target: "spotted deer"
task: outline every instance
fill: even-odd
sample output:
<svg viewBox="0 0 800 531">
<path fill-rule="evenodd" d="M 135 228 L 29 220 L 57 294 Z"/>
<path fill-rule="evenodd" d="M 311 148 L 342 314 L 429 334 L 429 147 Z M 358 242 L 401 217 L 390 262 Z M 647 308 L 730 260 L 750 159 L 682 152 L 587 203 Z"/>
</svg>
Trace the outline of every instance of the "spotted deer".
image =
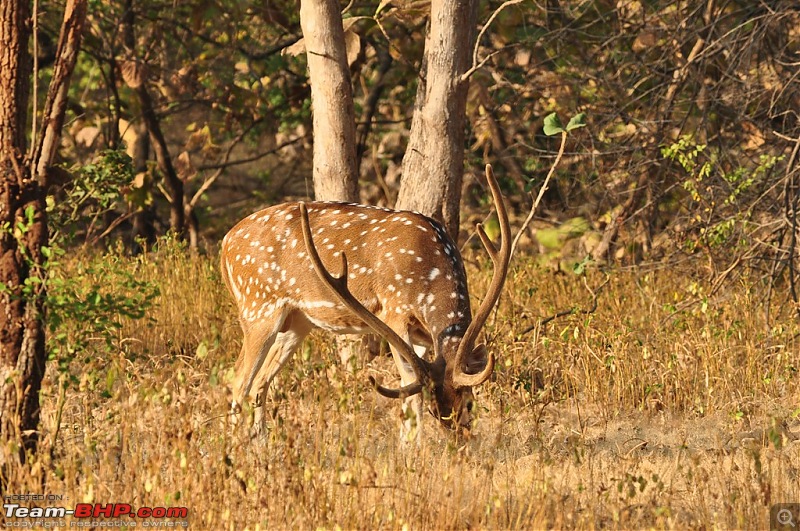
<svg viewBox="0 0 800 531">
<path fill-rule="evenodd" d="M 431 397 L 429 411 L 444 425 L 459 432 L 470 429 L 473 398 L 472 387 L 485 383 L 494 369 L 494 356 L 481 344 L 476 345 L 477 337 L 501 293 L 510 260 L 509 224 L 506 208 L 490 165 L 486 166 L 486 175 L 498 215 L 501 242 L 498 250 L 478 223 L 477 232 L 495 267 L 488 293 L 473 318 L 471 312 L 466 273 L 460 253 L 440 223 L 419 213 L 353 204 L 325 202 L 293 202 L 276 205 L 254 213 L 237 224 L 222 240 L 221 269 L 226 285 L 237 304 L 244 340 L 235 368 L 232 408 L 237 411 L 247 395 L 261 406 L 271 381 L 312 329 L 321 328 L 339 334 L 377 333 L 388 341 L 401 379 L 400 388 L 387 388 L 370 379 L 377 392 L 386 397 L 403 399 L 404 420 L 400 437 L 417 437 L 422 420 L 422 395 Z M 414 345 L 434 350 L 431 361 L 415 354 Z M 263 407 L 256 407 L 256 429 L 263 420 Z M 328 272 L 338 264 L 338 277 Z"/>
</svg>

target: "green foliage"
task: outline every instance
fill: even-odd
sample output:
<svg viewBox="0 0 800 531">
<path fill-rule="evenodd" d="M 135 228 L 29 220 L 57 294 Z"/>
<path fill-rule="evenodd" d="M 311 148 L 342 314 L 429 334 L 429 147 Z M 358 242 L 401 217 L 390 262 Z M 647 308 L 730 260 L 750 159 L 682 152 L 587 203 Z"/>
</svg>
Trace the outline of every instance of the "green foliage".
<svg viewBox="0 0 800 531">
<path fill-rule="evenodd" d="M 664 157 L 678 164 L 685 173 L 681 186 L 688 192 L 691 203 L 687 207 L 687 211 L 692 213 L 689 238 L 683 243 L 687 251 L 695 251 L 700 247 L 713 248 L 744 243 L 740 238 L 746 234 L 749 218 L 754 208 L 744 200 L 783 157 L 769 155 L 761 155 L 757 164 L 753 167 L 740 166 L 728 172 L 719 161 L 719 156 L 709 150 L 706 145 L 697 143 L 690 135 L 684 135 L 674 142 L 661 148 L 661 152 Z"/>
<path fill-rule="evenodd" d="M 137 320 L 145 317 L 160 290 L 153 283 L 139 280 L 134 269 L 119 266 L 124 257 L 120 249 L 89 255 L 84 260 L 67 264 L 62 261 L 68 250 L 74 248 L 78 236 L 83 235 L 87 240 L 100 226 L 103 215 L 116 209 L 124 201 L 123 192 L 133 180 L 133 170 L 130 157 L 123 150 L 104 150 L 93 161 L 74 172 L 74 179 L 61 190 L 58 197 L 47 197 L 47 212 L 51 235 L 50 246 L 41 249 L 46 259 L 42 272 L 43 278 L 31 277 L 26 281 L 28 290 L 23 292 L 23 296 L 30 296 L 35 284 L 44 284 L 45 298 L 48 358 L 57 362 L 59 370 L 67 376 L 68 381 L 77 382 L 81 371 L 73 362 L 89 361 L 97 355 L 123 351 L 122 338 L 119 334 L 125 320 Z M 32 223 L 30 212 L 27 223 Z"/>
<path fill-rule="evenodd" d="M 76 236 L 83 234 L 88 238 L 92 233 L 100 228 L 102 216 L 118 207 L 124 200 L 123 193 L 131 184 L 134 174 L 131 158 L 122 150 L 105 150 L 100 152 L 93 162 L 78 169 L 74 174 L 73 180 L 61 190 L 61 197 L 49 196 L 47 200 L 47 211 L 51 232 L 51 240 L 58 245 L 68 245 L 75 242 Z"/>
<path fill-rule="evenodd" d="M 49 359 L 56 361 L 60 371 L 67 374 L 69 380 L 77 384 L 81 364 L 97 359 L 98 355 L 124 352 L 124 338 L 120 333 L 126 320 L 139 320 L 145 318 L 159 293 L 159 289 L 153 282 L 138 280 L 135 267 L 130 267 L 130 261 L 116 251 L 91 256 L 67 267 L 61 267 L 61 263 L 51 263 L 47 285 L 46 297 L 48 338 L 47 345 Z"/>
<path fill-rule="evenodd" d="M 546 135 L 551 136 L 564 132 L 568 132 L 586 126 L 586 113 L 579 113 L 571 118 L 566 127 L 561 122 L 557 114 L 556 113 L 552 113 L 544 118 L 543 130 Z"/>
<path fill-rule="evenodd" d="M 97 354 L 123 351 L 120 333 L 125 319 L 142 319 L 160 291 L 153 283 L 138 280 L 135 270 L 120 266 L 121 255 L 118 251 L 99 254 L 65 268 L 61 259 L 67 254 L 56 238 L 40 249 L 45 261 L 37 268 L 29 253 L 22 243 L 22 237 L 33 227 L 35 211 L 30 206 L 13 228 L 7 225 L 1 229 L 13 234 L 31 273 L 25 278 L 22 286 L 16 291 L 4 283 L 0 283 L 0 291 L 27 300 L 43 296 L 45 312 L 43 317 L 48 332 L 47 341 L 48 359 L 56 361 L 60 372 L 67 374 L 67 381 L 77 382 L 80 369 L 72 365 L 73 361 L 89 361 Z M 117 163 L 89 168 L 81 174 L 87 178 L 78 182 L 56 209 L 54 200 L 50 202 L 57 219 L 65 219 L 74 224 L 87 223 L 79 214 L 88 212 L 93 215 L 111 208 L 116 200 L 116 194 L 110 190 L 108 185 L 114 172 L 113 167 L 126 164 L 126 160 L 110 155 L 109 159 Z M 60 227 L 55 226 L 53 232 L 61 235 Z"/>
<path fill-rule="evenodd" d="M 670 160 L 677 162 L 689 176 L 684 182 L 683 186 L 690 194 L 693 200 L 697 201 L 701 200 L 699 188 L 702 183 L 711 173 L 713 165 L 710 161 L 699 162 L 698 158 L 706 149 L 706 145 L 696 144 L 689 135 L 684 135 L 676 142 L 668 146 L 663 146 L 661 150 L 662 156 Z"/>
</svg>

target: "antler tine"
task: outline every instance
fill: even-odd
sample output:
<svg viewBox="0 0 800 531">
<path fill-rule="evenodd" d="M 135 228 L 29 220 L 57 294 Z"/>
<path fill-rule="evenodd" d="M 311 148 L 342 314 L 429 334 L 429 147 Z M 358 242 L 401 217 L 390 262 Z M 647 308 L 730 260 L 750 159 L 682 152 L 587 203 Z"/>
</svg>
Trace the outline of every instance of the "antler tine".
<svg viewBox="0 0 800 531">
<path fill-rule="evenodd" d="M 455 361 L 453 381 L 457 387 L 471 387 L 481 384 L 490 377 L 494 366 L 494 357 L 490 352 L 485 369 L 476 375 L 464 373 L 462 367 L 465 356 L 473 349 L 475 341 L 480 330 L 484 325 L 500 296 L 506 278 L 511 255 L 510 240 L 510 226 L 507 212 L 499 185 L 494 175 L 491 165 L 486 164 L 486 176 L 494 201 L 500 227 L 500 249 L 497 251 L 481 227 L 477 230 L 485 247 L 493 262 L 495 270 L 486 296 L 476 312 L 471 323 L 465 332 L 458 349 Z"/>
<path fill-rule="evenodd" d="M 347 286 L 348 269 L 346 254 L 341 252 L 342 270 L 340 277 L 333 277 L 323 264 L 314 243 L 309 221 L 307 205 L 303 202 L 299 202 L 302 231 L 307 251 L 320 280 L 332 290 L 343 304 L 351 310 L 379 335 L 385 337 L 407 363 L 411 365 L 417 378 L 417 382 L 395 390 L 378 385 L 371 378 L 377 391 L 384 396 L 391 398 L 404 398 L 420 392 L 425 384 L 430 380 L 431 369 L 428 362 L 416 355 L 412 348 L 393 330 L 365 307 L 352 295 Z"/>
<path fill-rule="evenodd" d="M 477 232 L 481 240 L 481 241 L 493 262 L 496 264 L 497 260 L 497 250 L 493 243 L 489 238 L 484 229 L 482 223 L 477 223 L 476 226 Z"/>
<path fill-rule="evenodd" d="M 369 381 L 378 393 L 387 398 L 395 398 L 404 399 L 419 393 L 422 391 L 423 387 L 421 383 L 415 382 L 406 386 L 396 389 L 388 388 L 378 384 L 373 376 L 369 376 Z"/>
</svg>

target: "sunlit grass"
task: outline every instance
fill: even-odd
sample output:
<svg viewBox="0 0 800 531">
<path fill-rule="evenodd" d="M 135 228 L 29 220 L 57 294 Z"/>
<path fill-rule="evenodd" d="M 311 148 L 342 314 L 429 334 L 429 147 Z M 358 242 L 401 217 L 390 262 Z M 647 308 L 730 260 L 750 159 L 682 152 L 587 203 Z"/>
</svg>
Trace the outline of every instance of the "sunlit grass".
<svg viewBox="0 0 800 531">
<path fill-rule="evenodd" d="M 705 298 L 703 279 L 690 270 L 657 269 L 610 272 L 594 313 L 561 317 L 520 337 L 520 331 L 558 310 L 591 307 L 591 293 L 605 281 L 606 273 L 591 270 L 586 278 L 539 269 L 523 257 L 514 262 L 500 306 L 485 329 L 499 360 L 494 378 L 478 390 L 479 415 L 471 441 L 459 445 L 428 418 L 420 446 L 399 445 L 400 404 L 381 397 L 370 389 L 366 376 L 378 372 L 384 380 L 395 373 L 390 359 L 360 360 L 354 373 L 341 367 L 331 337 L 315 332 L 274 383 L 268 404 L 269 428 L 262 441 L 250 440 L 246 424 L 233 429 L 228 423 L 229 379 L 241 336 L 233 308 L 218 275 L 216 256 L 195 256 L 168 245 L 144 258 L 119 260 L 118 267 L 134 270 L 137 279 L 158 285 L 160 294 L 144 320 L 123 319 L 111 349 L 98 345 L 78 354 L 70 367 L 77 380 L 60 395 L 59 372 L 51 366 L 43 393 L 42 442 L 38 460 L 11 480 L 21 491 L 65 494 L 69 501 L 189 507 L 192 528 L 225 529 L 397 529 L 663 527 L 766 527 L 769 504 L 800 499 L 798 428 L 798 327 L 788 314 L 766 325 L 756 286 L 743 282 Z M 478 254 L 468 260 L 474 304 L 483 295 L 491 273 L 485 259 Z M 73 257 L 78 262 L 99 258 Z"/>
</svg>

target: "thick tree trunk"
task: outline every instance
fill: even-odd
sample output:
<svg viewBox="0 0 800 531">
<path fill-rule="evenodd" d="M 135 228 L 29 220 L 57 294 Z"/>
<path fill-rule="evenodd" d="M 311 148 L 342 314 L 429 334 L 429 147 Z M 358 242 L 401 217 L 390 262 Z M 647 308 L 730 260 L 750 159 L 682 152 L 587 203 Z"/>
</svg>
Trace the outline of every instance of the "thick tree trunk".
<svg viewBox="0 0 800 531">
<path fill-rule="evenodd" d="M 330 0 L 301 0 L 300 19 L 306 47 L 311 86 L 314 136 L 313 169 L 314 188 L 316 199 L 354 202 L 358 201 L 354 110 L 352 89 L 346 51 L 345 41 L 339 2 Z"/>
<path fill-rule="evenodd" d="M 31 60 L 28 50 L 30 8 L 27 0 L 0 1 L 0 88 L 3 98 L 0 102 L 0 145 L 3 162 L 8 157 L 22 158 L 25 151 L 25 132 L 30 85 Z"/>
<path fill-rule="evenodd" d="M 61 85 L 68 84 L 74 66 L 85 16 L 86 0 L 68 0 L 59 45 L 58 59 L 47 100 L 42 140 L 34 156 L 26 156 L 25 127 L 28 109 L 31 62 L 28 52 L 30 10 L 28 0 L 4 0 L 0 5 L 0 309 L 0 412 L 0 464 L 7 466 L 9 459 L 25 460 L 26 451 L 34 451 L 38 440 L 39 394 L 46 362 L 44 316 L 45 293 L 41 281 L 45 275 L 43 249 L 48 243 L 48 234 L 45 207 L 45 186 L 30 169 L 40 168 L 43 181 L 56 148 L 63 118 L 66 91 Z"/>
<path fill-rule="evenodd" d="M 31 62 L 28 52 L 29 25 L 29 6 L 27 0 L 12 0 L 0 2 L 0 274 L 2 310 L 0 317 L 0 420 L 3 447 L 0 451 L 0 460 L 4 462 L 16 449 L 23 458 L 25 446 L 35 445 L 35 439 L 23 440 L 22 434 L 38 425 L 38 388 L 43 372 L 43 357 L 39 357 L 37 344 L 42 335 L 42 324 L 36 320 L 36 298 L 32 299 L 23 294 L 24 280 L 31 275 L 31 267 L 21 248 L 29 237 L 35 241 L 42 231 L 39 210 L 35 227 L 36 235 L 13 230 L 18 220 L 24 219 L 24 207 L 31 206 L 30 188 L 36 189 L 24 160 L 26 146 L 24 129 L 27 116 Z"/>
<path fill-rule="evenodd" d="M 441 220 L 450 234 L 457 238 L 459 225 L 460 200 L 465 144 L 465 115 L 468 81 L 460 78 L 471 66 L 471 56 L 477 20 L 478 0 L 433 0 L 431 4 L 431 18 L 411 128 L 409 143 L 403 162 L 403 175 L 397 204 L 398 208 L 414 210 Z"/>
<path fill-rule="evenodd" d="M 312 99 L 314 143 L 313 148 L 313 177 L 315 200 L 358 202 L 355 121 L 353 94 L 348 64 L 342 18 L 339 1 L 325 0 L 300 0 L 300 21 L 306 48 Z M 356 348 L 355 341 L 345 336 L 337 336 L 337 343 L 343 359 Z"/>
</svg>

